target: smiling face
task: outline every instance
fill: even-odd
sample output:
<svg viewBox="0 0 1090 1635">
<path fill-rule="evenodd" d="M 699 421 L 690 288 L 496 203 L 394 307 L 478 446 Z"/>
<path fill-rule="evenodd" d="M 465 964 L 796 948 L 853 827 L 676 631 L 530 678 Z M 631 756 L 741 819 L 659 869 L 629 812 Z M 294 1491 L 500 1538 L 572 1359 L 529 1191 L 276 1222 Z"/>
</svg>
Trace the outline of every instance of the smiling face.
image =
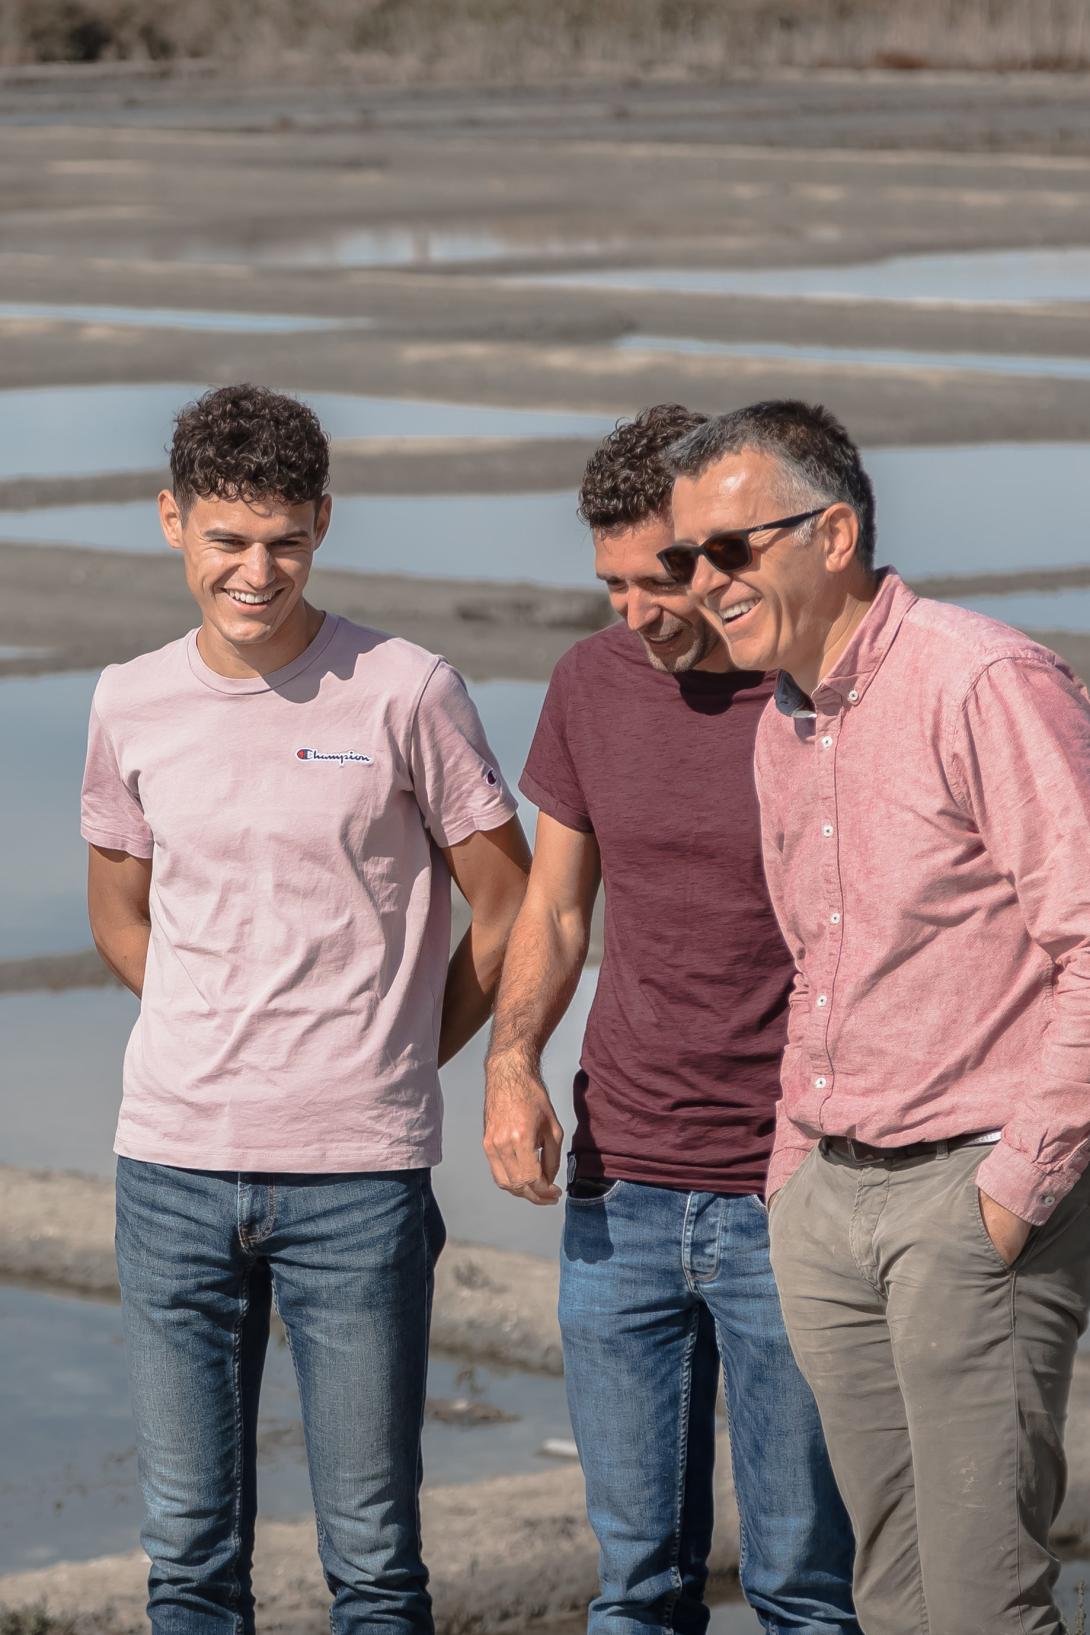
<svg viewBox="0 0 1090 1635">
<path fill-rule="evenodd" d="M 641 640 L 650 663 L 661 672 L 678 673 L 697 668 L 718 671 L 734 669 L 729 656 L 706 619 L 691 587 L 677 585 L 665 572 L 655 554 L 673 542 L 673 529 L 668 516 L 649 518 L 624 529 L 594 532 L 595 572 L 605 585 L 614 611 Z"/>
<path fill-rule="evenodd" d="M 830 631 L 844 606 L 845 572 L 854 565 L 858 523 L 851 506 L 835 503 L 813 521 L 798 528 L 751 535 L 752 563 L 734 573 L 719 573 L 704 557 L 698 558 L 692 589 L 739 669 L 761 671 L 785 669 L 799 681 L 818 665 Z M 820 501 L 803 499 L 786 484 L 784 470 L 773 454 L 761 450 L 747 449 L 720 459 L 698 476 L 677 479 L 672 501 L 675 538 L 679 543 L 698 544 L 716 534 L 747 528 L 809 509 Z"/>
<path fill-rule="evenodd" d="M 184 518 L 172 493 L 165 490 L 159 498 L 161 524 L 169 544 L 183 553 L 187 583 L 202 615 L 201 648 L 206 663 L 226 674 L 267 673 L 289 662 L 306 647 L 316 631 L 315 614 L 302 599 L 315 552 L 330 525 L 331 499 L 290 503 L 275 496 L 249 501 L 196 497 Z"/>
</svg>

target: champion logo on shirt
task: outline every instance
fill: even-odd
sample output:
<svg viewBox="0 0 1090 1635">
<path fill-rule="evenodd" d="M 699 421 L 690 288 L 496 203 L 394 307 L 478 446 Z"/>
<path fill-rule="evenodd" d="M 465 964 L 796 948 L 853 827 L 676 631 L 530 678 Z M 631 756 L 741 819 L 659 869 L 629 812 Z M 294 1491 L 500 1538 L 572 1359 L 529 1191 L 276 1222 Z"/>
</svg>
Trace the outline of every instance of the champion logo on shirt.
<svg viewBox="0 0 1090 1635">
<path fill-rule="evenodd" d="M 325 752 L 311 748 L 303 748 L 296 751 L 296 758 L 302 761 L 319 761 L 334 762 L 342 766 L 351 762 L 369 765 L 373 764 L 372 757 L 362 753 L 350 751 L 338 752 Z"/>
<path fill-rule="evenodd" d="M 490 786 L 496 786 L 498 783 L 498 778 L 494 768 L 485 765 L 482 769 L 482 776 L 485 782 Z"/>
</svg>

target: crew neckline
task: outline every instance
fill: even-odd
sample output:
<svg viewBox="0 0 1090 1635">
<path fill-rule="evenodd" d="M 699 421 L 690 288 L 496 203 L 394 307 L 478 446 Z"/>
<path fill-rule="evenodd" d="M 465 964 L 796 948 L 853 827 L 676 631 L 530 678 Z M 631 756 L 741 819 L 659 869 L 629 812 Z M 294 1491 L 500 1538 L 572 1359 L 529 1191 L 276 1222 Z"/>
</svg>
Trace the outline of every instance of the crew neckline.
<svg viewBox="0 0 1090 1635">
<path fill-rule="evenodd" d="M 191 630 L 186 637 L 186 654 L 190 670 L 196 679 L 210 689 L 224 694 L 245 695 L 272 691 L 299 675 L 318 659 L 328 648 L 341 622 L 340 617 L 326 613 L 315 636 L 305 649 L 290 663 L 272 672 L 248 677 L 226 677 L 213 670 L 202 658 L 197 643 L 199 628 Z"/>
</svg>

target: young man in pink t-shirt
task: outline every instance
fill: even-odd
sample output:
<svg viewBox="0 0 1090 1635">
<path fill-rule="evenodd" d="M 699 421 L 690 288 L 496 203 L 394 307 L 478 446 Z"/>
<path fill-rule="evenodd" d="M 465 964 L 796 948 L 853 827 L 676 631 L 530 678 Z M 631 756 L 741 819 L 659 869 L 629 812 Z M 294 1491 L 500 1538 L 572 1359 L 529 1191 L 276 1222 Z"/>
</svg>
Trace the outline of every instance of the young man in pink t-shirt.
<svg viewBox="0 0 1090 1635">
<path fill-rule="evenodd" d="M 303 599 L 313 557 L 330 523 L 327 439 L 309 407 L 256 386 L 213 390 L 179 414 L 171 451 L 173 486 L 158 499 L 164 535 L 181 554 L 201 625 L 186 637 L 102 674 L 92 708 L 81 829 L 90 846 L 89 909 L 96 946 L 142 1004 L 126 1055 L 117 1141 L 117 1247 L 145 1501 L 151 1627 L 162 1635 L 251 1632 L 257 1399 L 274 1297 L 296 1365 L 333 1634 L 431 1635 L 433 1623 L 419 1536 L 420 1441 L 433 1270 L 445 1236 L 429 1175 L 440 1154 L 439 1068 L 485 1021 L 529 861 L 515 808 L 460 678 L 443 660 L 404 641 L 323 612 Z M 472 907 L 472 928 L 449 961 L 451 877 Z"/>
</svg>

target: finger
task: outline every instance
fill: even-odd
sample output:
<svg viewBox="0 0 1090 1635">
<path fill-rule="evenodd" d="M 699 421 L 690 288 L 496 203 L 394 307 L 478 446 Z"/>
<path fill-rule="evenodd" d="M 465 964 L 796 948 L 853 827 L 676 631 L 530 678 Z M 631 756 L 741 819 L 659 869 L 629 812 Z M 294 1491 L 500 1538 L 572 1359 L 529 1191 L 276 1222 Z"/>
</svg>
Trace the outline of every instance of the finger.
<svg viewBox="0 0 1090 1635">
<path fill-rule="evenodd" d="M 541 1206 L 555 1205 L 561 1197 L 560 1189 L 553 1185 L 542 1180 L 527 1184 L 514 1190 L 514 1194 L 530 1203 Z"/>
<path fill-rule="evenodd" d="M 545 1179 L 550 1183 L 554 1181 L 561 1163 L 563 1139 L 563 1131 L 558 1122 L 554 1121 L 548 1126 L 543 1139 L 541 1153 L 541 1169 Z"/>
</svg>

